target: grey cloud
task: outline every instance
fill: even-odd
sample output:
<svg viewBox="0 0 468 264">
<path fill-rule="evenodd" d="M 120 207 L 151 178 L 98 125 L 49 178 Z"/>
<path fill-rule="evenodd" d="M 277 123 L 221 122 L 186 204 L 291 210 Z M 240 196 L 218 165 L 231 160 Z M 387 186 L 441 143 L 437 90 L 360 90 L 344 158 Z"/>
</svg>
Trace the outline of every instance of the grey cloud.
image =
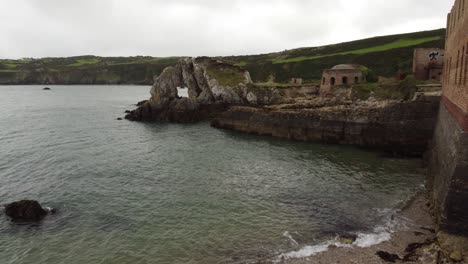
<svg viewBox="0 0 468 264">
<path fill-rule="evenodd" d="M 357 0 L 353 1 L 343 0 L 318 1 L 314 0 L 179 0 L 175 1 L 159 0 L 84 0 L 77 1 L 61 0 L 0 0 L 0 35 L 3 39 L 0 43 L 0 57 L 6 58 L 60 56 L 91 54 L 105 56 L 149 55 L 153 56 L 204 55 L 227 55 L 265 53 L 300 47 L 328 44 L 377 35 L 432 29 L 444 27 L 446 15 L 453 1 L 425 0 Z"/>
</svg>

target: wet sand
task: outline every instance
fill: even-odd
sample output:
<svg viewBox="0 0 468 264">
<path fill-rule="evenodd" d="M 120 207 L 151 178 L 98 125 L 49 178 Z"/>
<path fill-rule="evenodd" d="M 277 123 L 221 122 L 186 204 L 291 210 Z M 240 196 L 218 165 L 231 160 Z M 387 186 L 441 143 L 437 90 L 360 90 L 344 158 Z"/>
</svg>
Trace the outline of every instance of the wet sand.
<svg viewBox="0 0 468 264">
<path fill-rule="evenodd" d="M 435 227 L 430 212 L 425 194 L 422 193 L 415 196 L 396 217 L 404 221 L 404 227 L 400 230 L 395 231 L 391 236 L 391 240 L 365 248 L 361 248 L 356 246 L 348 247 L 333 247 L 326 251 L 313 256 L 301 259 L 284 259 L 278 263 L 299 264 L 307 264 L 354 263 L 391 263 L 384 260 L 375 253 L 382 251 L 392 254 L 396 254 L 399 258 L 393 263 L 437 263 L 438 251 L 434 243 L 436 236 L 434 231 Z M 411 250 L 406 250 L 411 243 L 413 246 Z M 402 260 L 406 257 L 405 261 Z"/>
</svg>

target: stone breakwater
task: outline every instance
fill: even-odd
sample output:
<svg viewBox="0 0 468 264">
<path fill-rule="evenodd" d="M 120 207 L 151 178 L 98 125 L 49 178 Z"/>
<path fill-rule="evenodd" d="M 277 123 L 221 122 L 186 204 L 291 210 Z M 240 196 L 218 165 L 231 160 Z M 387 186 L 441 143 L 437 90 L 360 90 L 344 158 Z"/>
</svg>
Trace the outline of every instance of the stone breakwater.
<svg viewBox="0 0 468 264">
<path fill-rule="evenodd" d="M 318 141 L 327 143 L 346 144 L 362 146 L 381 149 L 396 154 L 411 156 L 421 156 L 426 150 L 434 130 L 439 104 L 439 99 L 435 98 L 408 102 L 381 102 L 324 106 L 310 109 L 289 107 L 264 107 L 258 108 L 241 106 L 233 107 L 217 116 L 212 122 L 212 127 L 228 129 L 253 134 L 271 136 L 281 138 L 305 141 Z"/>
</svg>

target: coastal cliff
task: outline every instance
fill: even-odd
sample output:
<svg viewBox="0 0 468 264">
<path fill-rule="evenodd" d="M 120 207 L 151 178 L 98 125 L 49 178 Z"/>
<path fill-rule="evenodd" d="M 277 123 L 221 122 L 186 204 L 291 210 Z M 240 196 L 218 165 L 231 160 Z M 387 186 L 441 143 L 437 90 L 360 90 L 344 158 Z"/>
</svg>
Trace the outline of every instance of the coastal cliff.
<svg viewBox="0 0 468 264">
<path fill-rule="evenodd" d="M 150 91 L 151 97 L 147 102 L 127 115 L 126 119 L 134 121 L 159 121 L 182 122 L 195 122 L 224 110 L 228 105 L 263 105 L 281 102 L 282 98 L 277 89 L 257 89 L 251 80 L 249 72 L 240 67 L 207 58 L 203 57 L 200 58 L 189 58 L 180 60 L 176 66 L 166 68 L 157 78 Z M 187 87 L 189 98 L 179 98 L 177 88 Z"/>
<path fill-rule="evenodd" d="M 381 149 L 392 153 L 410 156 L 421 156 L 426 150 L 433 133 L 439 105 L 437 98 L 406 102 L 393 101 L 381 102 L 367 102 L 357 103 L 349 102 L 345 104 L 334 105 L 329 103 L 322 106 L 307 108 L 290 105 L 258 108 L 248 107 L 232 107 L 227 111 L 221 114 L 211 122 L 213 127 L 229 129 L 249 133 L 303 141 L 317 141 L 331 143 L 356 145 Z"/>
<path fill-rule="evenodd" d="M 413 101 L 397 100 L 377 100 L 373 98 L 362 101 L 351 97 L 335 96 L 328 98 L 313 96 L 301 98 L 288 98 L 282 90 L 277 87 L 259 86 L 252 82 L 249 72 L 240 67 L 208 58 L 184 58 L 173 67 L 166 68 L 157 78 L 150 92 L 150 99 L 128 114 L 125 118 L 132 121 L 160 121 L 186 123 L 212 118 L 212 127 L 229 129 L 249 133 L 296 140 L 355 145 L 379 149 L 395 154 L 410 156 L 422 156 L 426 150 L 433 133 L 439 105 L 440 97 L 423 96 Z M 188 98 L 179 97 L 178 92 L 179 87 L 187 87 Z"/>
</svg>

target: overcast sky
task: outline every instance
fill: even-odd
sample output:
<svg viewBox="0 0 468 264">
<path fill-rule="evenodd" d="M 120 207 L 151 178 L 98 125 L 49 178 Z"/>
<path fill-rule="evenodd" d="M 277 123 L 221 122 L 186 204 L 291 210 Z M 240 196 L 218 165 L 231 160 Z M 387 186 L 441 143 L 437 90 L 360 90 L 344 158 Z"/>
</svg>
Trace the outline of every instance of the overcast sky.
<svg viewBox="0 0 468 264">
<path fill-rule="evenodd" d="M 446 26 L 446 16 L 455 0 L 272 0 L 0 0 L 0 58 L 45 57 L 54 57 L 79 55 L 122 56 L 147 55 L 152 56 L 201 56 L 253 54 L 279 51 L 301 47 L 308 47 L 341 42 L 375 36 L 442 28 Z"/>
</svg>

